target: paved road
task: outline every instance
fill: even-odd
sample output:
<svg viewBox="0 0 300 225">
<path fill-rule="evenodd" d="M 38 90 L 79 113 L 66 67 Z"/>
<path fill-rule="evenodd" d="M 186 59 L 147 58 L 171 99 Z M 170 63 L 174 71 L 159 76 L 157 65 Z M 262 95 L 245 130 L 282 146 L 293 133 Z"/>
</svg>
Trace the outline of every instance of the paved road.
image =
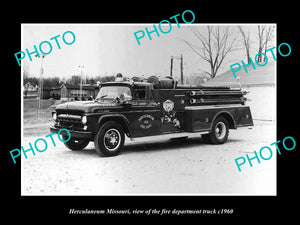
<svg viewBox="0 0 300 225">
<path fill-rule="evenodd" d="M 276 140 L 274 123 L 270 122 L 254 121 L 255 125 L 252 129 L 246 128 L 235 130 L 230 130 L 229 140 L 224 145 L 211 145 L 203 143 L 201 138 L 192 138 L 178 141 L 154 139 L 146 142 L 142 140 L 131 142 L 127 139 L 124 150 L 120 156 L 106 158 L 100 157 L 96 154 L 93 141 L 89 144 L 85 150 L 76 152 L 68 150 L 55 136 L 56 147 L 49 147 L 46 151 L 41 153 L 37 152 L 35 156 L 28 154 L 28 159 L 22 158 L 22 195 L 151 195 L 184 195 L 188 194 L 195 195 L 276 195 L 276 154 L 268 161 L 261 160 L 260 165 L 253 159 L 253 168 L 246 163 L 239 172 L 233 159 L 248 154 L 253 154 L 254 150 L 259 151 L 261 147 L 268 146 Z M 28 142 L 33 142 L 40 137 L 34 136 L 24 137 L 23 146 L 28 146 Z"/>
</svg>

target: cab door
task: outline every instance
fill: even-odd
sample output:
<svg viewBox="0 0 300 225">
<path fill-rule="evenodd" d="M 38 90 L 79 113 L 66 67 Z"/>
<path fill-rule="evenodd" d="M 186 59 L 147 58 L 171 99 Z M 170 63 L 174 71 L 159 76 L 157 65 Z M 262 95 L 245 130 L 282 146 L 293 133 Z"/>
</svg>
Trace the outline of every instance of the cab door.
<svg viewBox="0 0 300 225">
<path fill-rule="evenodd" d="M 155 102 L 152 96 L 151 91 L 151 86 L 145 85 L 141 85 L 134 88 L 133 93 L 134 91 L 134 97 L 132 101 L 131 113 L 130 118 L 130 122 L 131 132 L 133 137 L 138 137 L 156 135 L 160 133 L 161 119 L 161 112 L 159 103 Z"/>
</svg>

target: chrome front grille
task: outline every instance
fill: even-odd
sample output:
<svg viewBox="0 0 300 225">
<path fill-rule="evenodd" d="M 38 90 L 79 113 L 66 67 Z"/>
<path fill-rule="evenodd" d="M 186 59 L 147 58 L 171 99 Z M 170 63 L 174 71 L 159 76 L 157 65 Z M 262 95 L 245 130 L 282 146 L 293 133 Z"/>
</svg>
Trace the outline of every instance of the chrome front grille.
<svg viewBox="0 0 300 225">
<path fill-rule="evenodd" d="M 81 116 L 77 115 L 63 114 L 59 114 L 57 118 L 58 121 L 61 122 L 79 123 L 81 123 Z"/>
</svg>

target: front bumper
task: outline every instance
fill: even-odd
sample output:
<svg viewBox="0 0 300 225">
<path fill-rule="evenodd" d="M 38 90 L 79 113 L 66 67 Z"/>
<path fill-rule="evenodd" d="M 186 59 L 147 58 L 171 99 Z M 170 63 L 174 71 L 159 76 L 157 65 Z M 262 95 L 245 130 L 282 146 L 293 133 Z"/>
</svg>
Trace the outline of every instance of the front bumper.
<svg viewBox="0 0 300 225">
<path fill-rule="evenodd" d="M 86 139 L 92 139 L 92 132 L 88 131 L 79 131 L 69 130 L 69 131 L 71 135 L 71 137 L 81 138 Z M 57 133 L 63 128 L 51 127 L 50 126 L 50 130 L 53 134 L 53 132 Z M 63 131 L 60 133 L 63 134 L 67 132 Z"/>
</svg>

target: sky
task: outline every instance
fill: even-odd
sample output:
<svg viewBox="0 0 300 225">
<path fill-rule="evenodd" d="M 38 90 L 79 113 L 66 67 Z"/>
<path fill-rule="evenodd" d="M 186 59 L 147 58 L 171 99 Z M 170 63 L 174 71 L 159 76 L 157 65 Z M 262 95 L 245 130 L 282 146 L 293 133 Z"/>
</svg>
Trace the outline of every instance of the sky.
<svg viewBox="0 0 300 225">
<path fill-rule="evenodd" d="M 82 71 L 85 76 L 112 75 L 119 72 L 128 77 L 145 75 L 143 76 L 149 76 L 153 75 L 168 76 L 170 73 L 170 62 L 171 56 L 179 56 L 183 53 L 184 74 L 198 73 L 200 74 L 209 69 L 209 65 L 196 54 L 184 43 L 183 39 L 198 43 L 188 26 L 201 26 L 201 29 L 205 30 L 205 24 L 181 24 L 179 29 L 175 23 L 169 33 L 165 34 L 159 32 L 159 37 L 154 33 L 151 34 L 152 40 L 149 40 L 146 33 L 144 38 L 140 39 L 141 44 L 139 46 L 133 33 L 141 30 L 145 31 L 145 26 L 151 31 L 153 28 L 153 24 L 22 24 L 21 51 L 25 52 L 26 48 L 30 52 L 34 51 L 34 44 L 37 48 L 42 41 L 49 41 L 52 46 L 52 52 L 43 59 L 44 77 L 69 77 L 73 75 L 79 75 Z M 30 75 L 38 77 L 40 73 L 41 62 L 41 58 L 36 58 L 33 54 L 31 62 L 26 54 L 26 58 L 22 60 L 22 71 L 27 71 Z M 241 50 L 228 55 L 227 61 L 220 69 L 219 74 L 230 69 L 228 63 L 232 64 L 245 58 L 245 51 Z M 62 35 L 67 31 L 72 31 L 76 38 L 75 42 L 70 45 L 66 45 L 62 39 Z M 257 32 L 256 25 L 247 25 L 255 43 Z M 179 71 L 180 59 L 174 59 L 173 74 L 179 75 Z M 57 39 L 62 49 L 58 49 L 55 40 L 49 39 L 58 35 L 61 35 Z M 230 24 L 232 33 L 237 33 L 237 26 Z M 169 28 L 167 24 L 163 29 L 166 30 Z M 66 35 L 67 41 L 72 38 Z M 45 49 L 47 52 L 47 45 L 43 45 Z M 79 66 L 85 66 L 81 69 Z M 253 53 L 255 49 L 253 46 Z"/>
</svg>

